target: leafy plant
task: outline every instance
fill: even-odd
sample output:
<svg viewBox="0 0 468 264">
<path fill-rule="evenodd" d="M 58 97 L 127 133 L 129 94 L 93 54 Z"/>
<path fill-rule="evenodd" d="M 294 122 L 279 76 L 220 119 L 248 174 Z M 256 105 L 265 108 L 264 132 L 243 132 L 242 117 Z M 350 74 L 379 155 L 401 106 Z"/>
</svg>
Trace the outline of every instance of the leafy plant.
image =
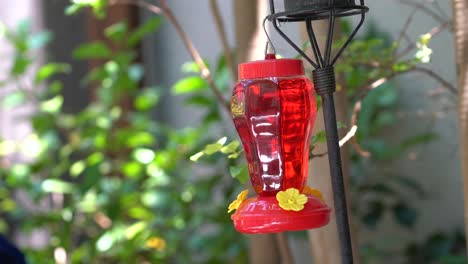
<svg viewBox="0 0 468 264">
<path fill-rule="evenodd" d="M 105 34 L 117 50 L 100 41 L 82 44 L 72 52 L 77 60 L 101 59 L 103 63 L 91 70 L 82 83 L 94 88 L 96 97 L 84 109 L 76 113 L 67 113 L 61 110 L 65 100 L 62 95 L 63 85 L 53 77 L 71 72 L 70 65 L 51 61 L 34 71 L 35 50 L 45 45 L 50 38 L 50 33 L 31 34 L 28 23 L 23 23 L 15 30 L 5 30 L 5 37 L 15 49 L 15 60 L 10 71 L 10 78 L 3 84 L 14 84 L 16 88 L 3 97 L 4 107 L 14 107 L 28 103 L 37 104 L 37 109 L 24 117 L 32 126 L 32 133 L 20 142 L 4 141 L 0 143 L 3 162 L 0 178 L 1 211 L 8 221 L 0 221 L 1 232 L 13 234 L 17 225 L 25 235 L 37 229 L 47 230 L 49 234 L 45 248 L 25 248 L 30 263 L 49 263 L 55 252 L 64 252 L 71 263 L 131 263 L 136 262 L 165 263 L 216 262 L 229 260 L 233 263 L 244 263 L 246 258 L 244 239 L 232 229 L 226 210 L 227 199 L 234 195 L 235 185 L 225 178 L 225 169 L 199 174 L 188 158 L 202 143 L 211 140 L 212 135 L 203 134 L 220 115 L 213 97 L 201 95 L 207 85 L 202 79 L 191 77 L 177 83 L 172 91 L 177 94 L 199 93 L 188 98 L 188 104 L 208 109 L 208 115 L 200 127 L 177 130 L 154 120 L 152 114 L 165 90 L 158 85 L 141 87 L 144 68 L 137 63 L 134 48 L 145 35 L 153 32 L 161 23 L 159 16 L 149 20 L 134 31 L 130 31 L 123 21 L 106 29 Z M 234 142 L 220 149 L 228 154 L 237 151 Z M 25 162 L 12 162 L 14 155 L 28 155 Z M 34 72 L 35 76 L 30 86 L 25 72 Z M 31 210 L 26 204 L 35 204 L 39 210 Z M 13 197 L 20 193 L 25 197 L 19 201 Z M 84 2 L 74 1 L 79 9 Z M 223 71 L 223 65 L 218 65 L 218 71 Z M 212 160 L 210 166 L 217 166 Z"/>
<path fill-rule="evenodd" d="M 465 253 L 466 243 L 466 239 L 464 233 L 459 231 L 455 231 L 451 232 L 436 232 L 432 234 L 424 241 L 420 243 L 413 243 L 408 246 L 405 253 L 407 259 L 405 263 L 429 263 L 452 264 L 460 264 L 467 263 L 468 260 Z"/>
</svg>

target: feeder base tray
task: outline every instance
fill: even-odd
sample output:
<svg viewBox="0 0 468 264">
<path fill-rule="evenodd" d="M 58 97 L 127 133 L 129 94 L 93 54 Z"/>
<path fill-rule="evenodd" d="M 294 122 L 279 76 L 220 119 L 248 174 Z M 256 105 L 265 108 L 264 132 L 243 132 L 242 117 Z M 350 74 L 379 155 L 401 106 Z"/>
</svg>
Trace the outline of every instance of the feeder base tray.
<svg viewBox="0 0 468 264">
<path fill-rule="evenodd" d="M 273 233 L 288 231 L 295 231 L 318 228 L 328 224 L 330 217 L 330 210 L 324 202 L 315 196 L 307 195 L 308 199 L 303 210 L 298 212 L 294 211 L 287 211 L 282 209 L 279 205 L 275 196 L 250 198 L 243 202 L 236 212 L 231 216 L 236 230 L 242 233 L 254 234 Z"/>
</svg>

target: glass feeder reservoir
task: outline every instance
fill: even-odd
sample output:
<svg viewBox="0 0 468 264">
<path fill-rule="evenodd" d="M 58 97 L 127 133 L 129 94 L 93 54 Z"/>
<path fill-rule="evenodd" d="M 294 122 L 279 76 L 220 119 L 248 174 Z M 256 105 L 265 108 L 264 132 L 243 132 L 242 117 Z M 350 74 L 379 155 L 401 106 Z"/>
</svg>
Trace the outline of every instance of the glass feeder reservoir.
<svg viewBox="0 0 468 264">
<path fill-rule="evenodd" d="M 268 55 L 265 60 L 239 64 L 239 81 L 234 88 L 232 95 L 232 118 L 243 145 L 247 161 L 250 178 L 253 188 L 258 196 L 243 201 L 232 216 L 235 227 L 239 232 L 248 233 L 267 233 L 317 228 L 327 224 L 329 220 L 329 209 L 319 196 L 310 192 L 310 188 L 305 185 L 308 173 L 309 146 L 312 129 L 316 118 L 316 102 L 314 90 L 310 81 L 304 74 L 304 68 L 301 60 L 293 59 L 275 59 L 273 55 Z"/>
</svg>

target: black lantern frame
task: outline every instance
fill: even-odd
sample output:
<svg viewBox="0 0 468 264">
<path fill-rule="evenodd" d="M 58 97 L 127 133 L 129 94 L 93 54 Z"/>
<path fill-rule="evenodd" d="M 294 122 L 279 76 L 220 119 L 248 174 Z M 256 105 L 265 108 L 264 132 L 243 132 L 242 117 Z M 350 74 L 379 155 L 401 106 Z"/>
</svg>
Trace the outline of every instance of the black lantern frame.
<svg viewBox="0 0 468 264">
<path fill-rule="evenodd" d="M 341 250 L 342 262 L 346 264 L 353 263 L 353 255 L 345 189 L 343 177 L 337 125 L 333 94 L 336 90 L 335 72 L 333 66 L 346 48 L 351 42 L 363 24 L 365 19 L 365 14 L 370 10 L 362 0 L 357 5 L 355 0 L 284 0 L 285 4 L 285 11 L 277 13 L 275 9 L 274 0 L 269 0 L 271 14 L 265 18 L 270 21 L 277 32 L 303 57 L 315 68 L 312 72 L 314 87 L 318 95 L 321 96 L 327 142 L 329 164 L 333 190 L 334 205 Z M 279 27 L 279 23 L 287 23 L 290 22 L 305 22 L 315 61 L 311 58 L 288 37 Z M 338 50 L 334 56 L 332 54 L 332 45 L 336 18 L 348 16 L 360 16 L 359 22 L 343 45 Z M 312 21 L 328 19 L 328 33 L 326 41 L 325 52 L 323 56 L 318 44 L 316 36 L 313 28 Z"/>
</svg>

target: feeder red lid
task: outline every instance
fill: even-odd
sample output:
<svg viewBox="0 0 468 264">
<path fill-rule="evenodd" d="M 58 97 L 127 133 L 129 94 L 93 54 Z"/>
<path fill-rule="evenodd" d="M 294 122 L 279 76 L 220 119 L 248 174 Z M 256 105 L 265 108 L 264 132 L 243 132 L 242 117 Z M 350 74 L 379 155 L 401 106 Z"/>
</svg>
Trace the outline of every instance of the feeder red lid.
<svg viewBox="0 0 468 264">
<path fill-rule="evenodd" d="M 271 77 L 282 77 L 304 75 L 304 69 L 302 60 L 296 59 L 276 59 L 275 54 L 268 54 L 265 56 L 265 60 L 262 60 L 239 64 L 238 68 L 240 80 L 249 79 L 253 79 Z"/>
</svg>

